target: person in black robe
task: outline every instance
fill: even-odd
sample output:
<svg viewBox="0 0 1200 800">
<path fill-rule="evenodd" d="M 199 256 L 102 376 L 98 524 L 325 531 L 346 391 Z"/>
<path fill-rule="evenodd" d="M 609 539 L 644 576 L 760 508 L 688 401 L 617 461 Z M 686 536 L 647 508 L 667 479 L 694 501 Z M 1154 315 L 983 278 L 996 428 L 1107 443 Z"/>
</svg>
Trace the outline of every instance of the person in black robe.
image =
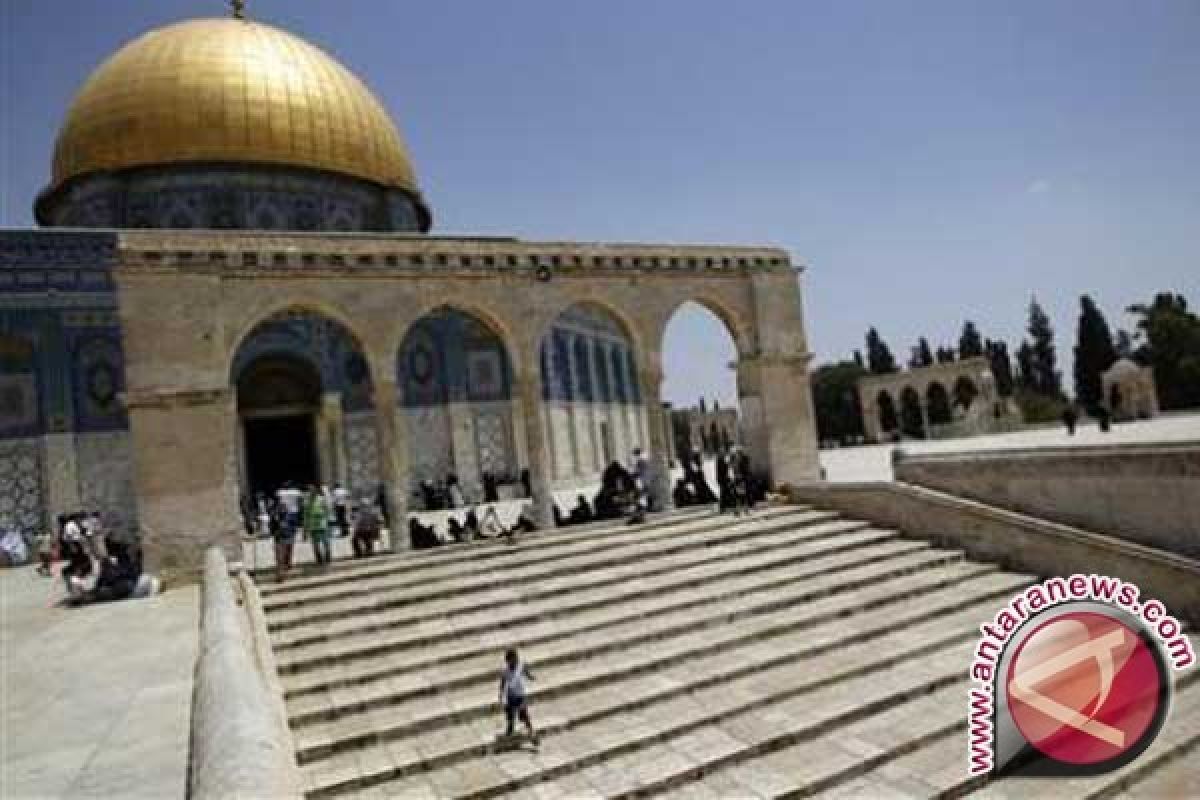
<svg viewBox="0 0 1200 800">
<path fill-rule="evenodd" d="M 413 550 L 422 549 L 426 549 L 438 546 L 441 542 L 436 535 L 433 527 L 422 525 L 414 516 L 409 522 L 411 545 Z"/>
<path fill-rule="evenodd" d="M 719 493 L 719 511 L 724 512 L 734 508 L 734 494 L 729 462 L 725 450 L 718 454 L 715 467 Z"/>
<path fill-rule="evenodd" d="M 595 516 L 591 505 L 582 493 L 577 496 L 577 503 L 570 513 L 568 520 L 568 524 L 576 525 L 592 522 Z"/>
<path fill-rule="evenodd" d="M 482 476 L 482 480 L 484 495 L 484 503 L 493 503 L 498 502 L 498 490 L 496 477 L 490 471 L 485 471 Z"/>
<path fill-rule="evenodd" d="M 718 499 L 708 483 L 703 470 L 703 460 L 699 454 L 692 454 L 692 468 L 687 478 L 695 495 L 695 503 L 700 504 L 709 504 L 716 503 Z"/>
</svg>

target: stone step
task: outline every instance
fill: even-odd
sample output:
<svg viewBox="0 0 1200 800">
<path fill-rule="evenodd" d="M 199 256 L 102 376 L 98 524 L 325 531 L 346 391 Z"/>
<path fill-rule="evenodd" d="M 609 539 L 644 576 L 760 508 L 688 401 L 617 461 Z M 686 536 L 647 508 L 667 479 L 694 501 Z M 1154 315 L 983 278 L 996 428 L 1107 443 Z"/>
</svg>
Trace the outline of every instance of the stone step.
<svg viewBox="0 0 1200 800">
<path fill-rule="evenodd" d="M 629 681 L 607 683 L 590 692 L 550 701 L 536 697 L 537 721 L 544 734 L 568 729 L 575 738 L 587 739 L 589 725 L 606 725 L 603 720 L 632 713 L 655 714 L 652 704 L 667 705 L 663 720 L 671 720 L 671 703 L 691 693 L 716 688 L 735 693 L 754 693 L 761 686 L 787 688 L 797 683 L 799 669 L 839 668 L 843 677 L 874 657 L 876 666 L 887 652 L 904 650 L 911 653 L 914 641 L 925 647 L 948 630 L 958 629 L 956 639 L 967 633 L 974 637 L 975 626 L 987 617 L 996 600 L 1029 583 L 1018 576 L 993 575 L 971 587 L 971 599 L 963 599 L 963 589 L 896 605 L 901 609 L 889 609 L 887 619 L 865 614 L 851 621 L 836 620 L 806 632 L 778 638 L 731 654 L 719 653 L 689 661 L 676 668 Z M 403 765 L 396 762 L 391 777 L 485 755 L 492 749 L 494 725 L 484 723 L 482 735 L 460 749 L 440 752 L 433 760 L 426 751 L 424 760 Z M 320 772 L 319 761 L 307 768 Z M 450 733 L 463 730 L 460 723 Z M 442 743 L 449 740 L 439 732 Z M 849 655 L 841 651 L 852 647 Z"/>
<path fill-rule="evenodd" d="M 834 735 L 823 736 L 705 773 L 692 781 L 674 787 L 654 796 L 672 798 L 752 797 L 797 798 L 818 795 L 826 797 L 849 782 L 858 788 L 853 797 L 927 797 L 935 793 L 931 788 L 908 784 L 901 790 L 878 777 L 863 781 L 864 774 L 886 774 L 886 765 L 916 751 L 949 752 L 958 759 L 960 770 L 965 770 L 964 748 L 963 685 L 954 684 L 837 729 Z"/>
<path fill-rule="evenodd" d="M 455 544 L 430 550 L 379 554 L 369 559 L 338 561 L 322 569 L 314 568 L 291 577 L 282 584 L 274 581 L 272 569 L 264 568 L 255 572 L 265 608 L 271 608 L 289 595 L 317 590 L 348 590 L 347 585 L 356 580 L 383 575 L 405 573 L 415 561 L 426 568 L 447 567 L 469 570 L 480 569 L 493 559 L 511 556 L 554 558 L 571 553 L 580 554 L 603 549 L 601 543 L 624 537 L 666 535 L 666 531 L 688 524 L 713 525 L 732 519 L 727 515 L 718 515 L 709 507 L 702 510 L 674 512 L 652 516 L 641 525 L 629 526 L 620 520 L 608 521 L 584 528 L 554 529 L 523 534 L 500 551 L 492 547 L 494 540 Z M 753 516 L 809 510 L 808 506 L 772 506 L 758 509 Z"/>
<path fill-rule="evenodd" d="M 815 593 L 834 594 L 859 588 L 863 581 L 898 576 L 909 572 L 963 560 L 961 553 L 943 552 L 932 554 L 928 543 L 891 539 L 877 544 L 865 553 L 842 552 L 831 555 L 818 554 L 799 571 L 794 563 L 773 566 L 768 569 L 724 575 L 718 571 L 685 587 L 657 591 L 631 591 L 618 600 L 586 602 L 569 609 L 564 602 L 552 607 L 530 610 L 514 605 L 505 615 L 481 612 L 476 619 L 451 620 L 440 626 L 435 619 L 425 624 L 348 640 L 341 639 L 278 652 L 276 662 L 281 674 L 294 674 L 310 668 L 350 663 L 363 656 L 410 654 L 456 643 L 469 646 L 503 645 L 523 636 L 528 626 L 552 626 L 562 636 L 610 627 L 639 619 L 652 620 L 666 614 L 701 608 L 738 597 L 770 604 L 780 592 L 807 577 L 821 576 L 805 587 L 805 594 L 792 597 L 775 608 L 814 599 Z"/>
<path fill-rule="evenodd" d="M 936 703 L 887 724 L 885 715 L 864 722 L 861 729 L 841 731 L 832 749 L 819 755 L 800 748 L 775 754 L 761 762 L 748 763 L 744 767 L 757 773 L 786 772 L 782 767 L 806 756 L 814 765 L 805 769 L 802 781 L 770 796 L 793 799 L 815 796 L 926 797 L 984 797 L 1014 800 L 1035 796 L 1074 797 L 1114 797 L 1128 789 L 1138 797 L 1193 797 L 1199 795 L 1145 791 L 1141 782 L 1162 776 L 1165 786 L 1173 785 L 1192 766 L 1185 757 L 1200 745 L 1200 673 L 1187 674 L 1177 683 L 1174 708 L 1163 732 L 1142 756 L 1114 773 L 1084 778 L 1004 778 L 990 782 L 967 775 L 965 747 L 967 722 L 961 708 L 965 703 L 965 690 L 956 687 L 942 707 Z M 912 747 L 915 736 L 898 742 L 894 730 L 922 734 L 920 746 Z"/>
<path fill-rule="evenodd" d="M 814 619 L 826 619 L 881 607 L 896 599 L 965 584 L 972 576 L 995 571 L 989 566 L 961 565 L 961 569 L 930 571 L 879 580 L 847 599 L 842 592 L 834 592 L 825 600 L 812 600 L 812 587 L 797 580 L 771 594 L 765 601 L 756 593 L 717 598 L 700 604 L 688 603 L 674 610 L 650 609 L 653 613 L 612 615 L 604 608 L 571 618 L 571 624 L 579 629 L 565 629 L 558 620 L 529 624 L 516 633 L 490 631 L 482 636 L 451 641 L 398 659 L 395 654 L 377 655 L 281 676 L 291 710 L 303 714 L 334 703 L 329 692 L 395 678 L 392 684 L 396 690 L 407 684 L 430 688 L 442 686 L 448 677 L 466 671 L 493 668 L 496 654 L 508 646 L 537 651 L 539 664 L 550 664 L 584 653 L 595 656 L 663 641 L 667 638 L 722 625 L 773 618 L 784 624 Z M 716 582 L 709 588 L 712 594 L 720 593 Z"/>
<path fill-rule="evenodd" d="M 652 651 L 584 661 L 573 668 L 555 669 L 541 680 L 536 696 L 539 704 L 554 703 L 561 709 L 575 709 L 576 715 L 610 705 L 613 691 L 631 697 L 672 697 L 720 681 L 703 679 L 703 667 L 724 680 L 769 669 L 792 668 L 791 652 L 804 649 L 810 623 L 800 619 L 796 625 L 739 626 L 719 637 L 707 631 L 660 644 Z M 463 690 L 441 690 L 431 698 L 417 698 L 388 710 L 375 699 L 367 699 L 359 707 L 358 720 L 347 716 L 308 727 L 300 727 L 292 718 L 297 752 L 302 764 L 348 748 L 366 745 L 379 739 L 394 739 L 439 728 L 467 726 L 494 711 L 494 684 L 497 673 L 494 657 L 492 674 Z M 858 635 L 852 621 L 856 618 L 877 636 L 894 631 L 892 625 L 870 627 L 868 614 L 857 617 L 828 620 L 818 630 L 842 646 Z M 678 667 L 679 676 L 664 683 L 664 675 Z M 1021 583 L 1010 581 L 1002 584 L 1005 591 Z M 534 670 L 540 670 L 539 661 L 532 661 Z M 958 599 L 948 601 L 948 607 L 962 601 Z M 700 669 L 701 674 L 692 674 L 692 669 Z"/>
<path fill-rule="evenodd" d="M 983 800 L 1008 800 L 1053 794 L 1060 796 L 1096 798 L 1113 797 L 1125 792 L 1140 798 L 1151 797 L 1145 782 L 1157 777 L 1167 787 L 1190 778 L 1194 785 L 1200 770 L 1196 765 L 1195 754 L 1200 747 L 1200 669 L 1193 668 L 1188 671 L 1176 674 L 1173 703 L 1163 730 L 1146 751 L 1127 765 L 1104 775 L 1066 778 L 1024 777 L 991 781 L 980 787 L 977 782 L 964 781 L 964 775 L 944 790 L 951 796 L 966 796 Z M 1173 794 L 1169 797 L 1196 797 L 1196 794 Z M 1200 641 L 1192 634 L 1193 651 Z"/>
<path fill-rule="evenodd" d="M 669 787 L 696 778 L 708 771 L 819 736 L 873 714 L 965 680 L 963 665 L 969 657 L 977 625 L 991 609 L 980 606 L 968 614 L 951 616 L 950 631 L 935 620 L 914 628 L 915 636 L 891 628 L 888 639 L 843 646 L 835 642 L 830 651 L 768 677 L 766 673 L 689 692 L 686 697 L 640 710 L 634 707 L 549 737 L 536 757 L 500 752 L 486 757 L 494 763 L 482 766 L 478 760 L 438 767 L 438 751 L 454 747 L 477 730 L 418 739 L 415 763 L 427 767 L 420 776 L 443 795 L 482 798 L 519 790 L 531 794 L 535 784 L 548 782 L 552 794 L 559 778 L 581 774 L 606 796 Z M 371 781 L 362 771 L 383 759 L 395 768 L 405 749 L 384 747 L 365 753 L 346 753 L 305 771 L 310 797 L 328 796 L 345 789 L 361 788 Z M 610 698 L 614 706 L 622 702 L 624 694 L 615 688 Z M 534 714 L 545 705 L 534 701 Z M 692 675 L 686 664 L 680 671 Z M 390 795 L 391 784 L 381 787 Z"/>
<path fill-rule="evenodd" d="M 441 621 L 462 620 L 486 612 L 495 620 L 497 610 L 518 604 L 528 609 L 581 609 L 594 602 L 619 600 L 653 591 L 681 588 L 700 577 L 744 573 L 748 571 L 768 569 L 802 559 L 810 552 L 824 552 L 846 546 L 839 541 L 844 536 L 871 529 L 862 522 L 834 521 L 795 529 L 769 547 L 734 553 L 714 564 L 705 563 L 663 574 L 655 569 L 655 564 L 634 557 L 620 570 L 622 577 L 615 587 L 604 579 L 609 573 L 601 571 L 597 585 L 589 587 L 590 575 L 576 574 L 572 576 L 581 587 L 564 600 L 562 583 L 545 590 L 542 582 L 516 582 L 500 588 L 465 592 L 450 599 L 421 600 L 399 608 L 358 614 L 346 613 L 302 627 L 271 633 L 272 644 L 280 651 L 315 643 L 415 625 L 434 619 Z"/>
<path fill-rule="evenodd" d="M 620 582 L 624 576 L 662 574 L 689 565 L 709 563 L 739 552 L 762 552 L 786 545 L 797 529 L 835 520 L 837 515 L 824 512 L 807 512 L 799 515 L 782 515 L 686 537 L 671 537 L 665 544 L 654 546 L 634 542 L 593 557 L 557 561 L 551 566 L 498 568 L 473 578 L 460 575 L 426 580 L 406 588 L 382 580 L 364 581 L 367 591 L 354 597 L 329 600 L 301 595 L 291 604 L 268 612 L 268 627 L 271 632 L 289 630 L 343 617 L 372 613 L 461 597 L 472 592 L 505 590 L 524 583 L 535 583 L 542 597 Z M 830 537 L 840 529 L 826 529 Z M 864 528 L 866 523 L 853 523 Z"/>
</svg>

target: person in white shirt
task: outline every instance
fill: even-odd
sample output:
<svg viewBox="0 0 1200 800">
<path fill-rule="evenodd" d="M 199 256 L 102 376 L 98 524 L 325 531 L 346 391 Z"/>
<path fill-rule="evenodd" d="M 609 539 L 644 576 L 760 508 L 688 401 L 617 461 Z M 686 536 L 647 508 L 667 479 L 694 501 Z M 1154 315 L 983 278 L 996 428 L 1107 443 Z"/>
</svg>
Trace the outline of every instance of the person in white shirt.
<svg viewBox="0 0 1200 800">
<path fill-rule="evenodd" d="M 525 664 L 521 662 L 515 648 L 509 648 L 505 654 L 505 665 L 500 675 L 499 692 L 499 702 L 504 708 L 506 719 L 506 729 L 505 736 L 513 736 L 517 717 L 527 726 L 532 743 L 537 747 L 539 740 L 528 710 L 528 695 L 527 682 L 535 680 L 534 676 Z"/>
<path fill-rule="evenodd" d="M 284 518 L 279 528 L 279 535 L 275 543 L 276 569 L 277 580 L 281 582 L 285 579 L 286 571 L 291 568 L 295 536 L 301 524 L 301 513 L 303 497 L 302 493 L 290 483 L 285 483 L 276 493 L 277 499 L 283 511 Z"/>
</svg>

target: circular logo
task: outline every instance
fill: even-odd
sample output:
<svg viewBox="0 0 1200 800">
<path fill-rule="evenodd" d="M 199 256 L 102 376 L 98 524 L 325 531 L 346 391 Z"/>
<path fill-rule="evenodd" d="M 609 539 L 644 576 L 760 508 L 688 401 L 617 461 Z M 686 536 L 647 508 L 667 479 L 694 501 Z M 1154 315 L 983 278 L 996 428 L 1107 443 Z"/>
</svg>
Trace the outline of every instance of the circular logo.
<svg viewBox="0 0 1200 800">
<path fill-rule="evenodd" d="M 1005 685 L 1011 718 L 1025 740 L 1042 754 L 1061 763 L 1103 770 L 1127 763 L 1149 746 L 1161 728 L 1167 709 L 1169 679 L 1161 656 L 1142 631 L 1115 616 L 1091 610 L 1061 613 L 1041 623 L 1024 639 L 1008 666 Z"/>
</svg>

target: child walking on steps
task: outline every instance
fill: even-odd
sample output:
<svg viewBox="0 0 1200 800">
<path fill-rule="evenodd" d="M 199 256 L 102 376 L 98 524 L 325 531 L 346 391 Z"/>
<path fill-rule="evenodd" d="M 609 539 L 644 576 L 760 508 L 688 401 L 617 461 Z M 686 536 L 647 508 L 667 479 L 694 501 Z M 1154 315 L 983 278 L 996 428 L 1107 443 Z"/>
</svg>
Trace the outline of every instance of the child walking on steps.
<svg viewBox="0 0 1200 800">
<path fill-rule="evenodd" d="M 499 700 L 505 711 L 506 721 L 505 737 L 514 735 L 515 721 L 518 717 L 528 728 L 530 739 L 534 746 L 538 746 L 539 740 L 531 719 L 528 708 L 527 681 L 533 681 L 534 677 L 526 665 L 521 662 L 515 648 L 510 648 L 505 653 L 505 666 L 501 673 L 499 687 Z"/>
</svg>

